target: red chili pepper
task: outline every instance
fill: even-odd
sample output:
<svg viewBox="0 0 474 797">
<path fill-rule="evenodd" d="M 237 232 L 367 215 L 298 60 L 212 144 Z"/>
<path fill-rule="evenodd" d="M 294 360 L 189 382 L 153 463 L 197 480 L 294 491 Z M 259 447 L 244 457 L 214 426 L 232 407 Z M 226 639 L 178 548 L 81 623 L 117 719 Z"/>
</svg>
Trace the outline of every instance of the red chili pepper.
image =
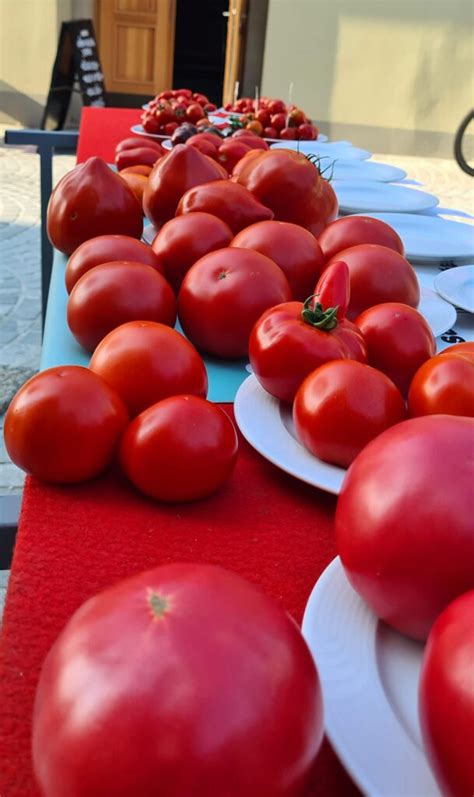
<svg viewBox="0 0 474 797">
<path fill-rule="evenodd" d="M 306 301 L 304 313 L 311 314 L 311 318 L 305 318 L 308 322 L 325 329 L 331 328 L 345 318 L 350 299 L 350 276 L 347 264 L 342 261 L 336 261 L 323 272 L 316 285 L 314 295 Z"/>
</svg>

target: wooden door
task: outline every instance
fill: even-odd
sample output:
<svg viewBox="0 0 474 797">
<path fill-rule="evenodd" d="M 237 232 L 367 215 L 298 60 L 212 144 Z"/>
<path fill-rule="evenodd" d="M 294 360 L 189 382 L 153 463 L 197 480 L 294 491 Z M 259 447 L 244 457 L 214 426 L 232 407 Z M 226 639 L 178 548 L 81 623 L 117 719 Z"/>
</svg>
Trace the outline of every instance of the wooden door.
<svg viewBox="0 0 474 797">
<path fill-rule="evenodd" d="M 247 0 L 229 0 L 228 24 L 224 78 L 223 97 L 223 104 L 234 101 L 236 84 L 240 79 L 244 54 L 246 21 L 247 17 Z"/>
<path fill-rule="evenodd" d="M 98 0 L 97 13 L 99 49 L 107 91 L 125 94 L 137 94 L 151 96 L 171 86 L 173 73 L 174 37 L 176 7 L 175 0 Z"/>
</svg>

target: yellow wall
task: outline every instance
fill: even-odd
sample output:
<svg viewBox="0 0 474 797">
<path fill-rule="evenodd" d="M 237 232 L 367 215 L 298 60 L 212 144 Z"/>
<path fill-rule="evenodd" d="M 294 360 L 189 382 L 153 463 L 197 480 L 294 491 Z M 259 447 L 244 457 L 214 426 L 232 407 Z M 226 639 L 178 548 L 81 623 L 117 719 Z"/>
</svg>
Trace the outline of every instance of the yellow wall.
<svg viewBox="0 0 474 797">
<path fill-rule="evenodd" d="M 294 101 L 332 134 L 350 136 L 359 144 L 378 144 L 380 151 L 427 151 L 444 154 L 446 147 L 450 148 L 455 130 L 472 105 L 473 83 L 472 0 L 270 0 L 261 93 L 287 98 L 289 82 L 294 81 Z"/>
</svg>

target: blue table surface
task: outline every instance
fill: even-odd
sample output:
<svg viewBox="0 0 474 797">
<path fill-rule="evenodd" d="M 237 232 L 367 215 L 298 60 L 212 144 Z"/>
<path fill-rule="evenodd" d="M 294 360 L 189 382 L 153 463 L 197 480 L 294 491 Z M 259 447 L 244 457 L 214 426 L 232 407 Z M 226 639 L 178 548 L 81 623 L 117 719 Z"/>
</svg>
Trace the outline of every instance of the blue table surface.
<svg viewBox="0 0 474 797">
<path fill-rule="evenodd" d="M 40 366 L 41 370 L 55 366 L 64 365 L 75 365 L 88 366 L 91 355 L 79 345 L 71 333 L 67 324 L 66 313 L 68 295 L 66 290 L 64 277 L 67 257 L 55 250 L 48 301 Z M 222 361 L 207 356 L 203 357 L 207 369 L 209 384 L 208 399 L 215 402 L 233 402 L 237 391 L 240 385 L 250 373 L 245 369 L 249 358 L 233 361 Z"/>
</svg>

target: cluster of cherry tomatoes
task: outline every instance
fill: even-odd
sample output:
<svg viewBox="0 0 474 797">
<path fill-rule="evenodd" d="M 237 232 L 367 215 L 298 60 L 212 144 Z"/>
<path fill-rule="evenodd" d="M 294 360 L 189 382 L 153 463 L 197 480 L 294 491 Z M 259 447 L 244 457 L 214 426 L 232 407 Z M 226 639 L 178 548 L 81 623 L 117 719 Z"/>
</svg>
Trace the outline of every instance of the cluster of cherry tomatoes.
<svg viewBox="0 0 474 797">
<path fill-rule="evenodd" d="M 161 134 L 171 136 L 180 123 L 187 121 L 195 124 L 217 109 L 215 104 L 211 103 L 206 95 L 186 89 L 180 89 L 163 91 L 149 102 L 148 106 L 142 115 L 142 124 L 146 132 L 152 134 Z"/>
<path fill-rule="evenodd" d="M 292 104 L 286 105 L 282 100 L 263 97 L 257 101 L 250 98 L 243 98 L 234 103 L 229 103 L 224 106 L 226 111 L 242 114 L 239 120 L 241 125 L 266 138 L 290 140 L 313 140 L 317 138 L 320 130 L 311 121 L 300 108 Z"/>
</svg>

